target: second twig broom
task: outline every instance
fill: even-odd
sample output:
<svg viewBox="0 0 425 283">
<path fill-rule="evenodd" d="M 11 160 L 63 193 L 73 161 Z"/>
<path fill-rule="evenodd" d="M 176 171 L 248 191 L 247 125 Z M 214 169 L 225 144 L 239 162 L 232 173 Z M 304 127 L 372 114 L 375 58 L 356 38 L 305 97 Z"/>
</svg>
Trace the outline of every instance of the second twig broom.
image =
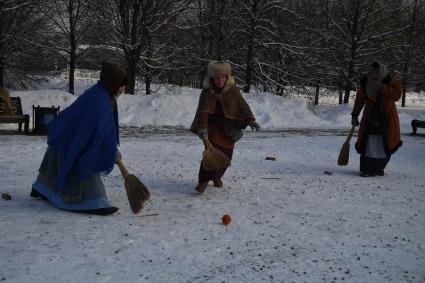
<svg viewBox="0 0 425 283">
<path fill-rule="evenodd" d="M 348 135 L 346 140 L 342 146 L 342 147 L 339 154 L 338 161 L 338 165 L 341 166 L 346 166 L 348 163 L 349 159 L 350 145 L 350 141 L 354 132 L 355 126 L 352 126 L 352 127 Z"/>
</svg>

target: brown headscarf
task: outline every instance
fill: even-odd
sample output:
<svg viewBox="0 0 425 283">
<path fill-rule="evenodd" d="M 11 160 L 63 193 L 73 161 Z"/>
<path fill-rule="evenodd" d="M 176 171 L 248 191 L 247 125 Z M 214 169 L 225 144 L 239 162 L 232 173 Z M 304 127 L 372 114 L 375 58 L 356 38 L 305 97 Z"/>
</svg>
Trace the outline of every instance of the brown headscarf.
<svg viewBox="0 0 425 283">
<path fill-rule="evenodd" d="M 111 95 L 116 96 L 120 87 L 126 85 L 127 81 L 127 71 L 117 65 L 107 62 L 103 62 L 100 74 L 100 80 Z"/>
</svg>

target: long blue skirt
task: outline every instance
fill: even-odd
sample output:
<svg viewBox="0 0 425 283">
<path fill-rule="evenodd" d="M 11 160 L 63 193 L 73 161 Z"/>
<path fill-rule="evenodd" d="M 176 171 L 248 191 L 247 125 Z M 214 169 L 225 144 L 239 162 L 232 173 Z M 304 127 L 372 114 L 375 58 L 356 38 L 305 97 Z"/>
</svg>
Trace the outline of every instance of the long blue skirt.
<svg viewBox="0 0 425 283">
<path fill-rule="evenodd" d="M 78 174 L 72 171 L 63 188 L 59 191 L 56 190 L 54 185 L 60 166 L 60 159 L 54 150 L 49 147 L 46 151 L 40 167 L 37 179 L 33 185 L 33 188 L 48 199 L 53 205 L 60 209 L 76 211 L 85 210 L 89 210 L 112 207 L 106 195 L 104 186 L 99 173 L 94 174 L 81 181 L 78 180 Z"/>
</svg>

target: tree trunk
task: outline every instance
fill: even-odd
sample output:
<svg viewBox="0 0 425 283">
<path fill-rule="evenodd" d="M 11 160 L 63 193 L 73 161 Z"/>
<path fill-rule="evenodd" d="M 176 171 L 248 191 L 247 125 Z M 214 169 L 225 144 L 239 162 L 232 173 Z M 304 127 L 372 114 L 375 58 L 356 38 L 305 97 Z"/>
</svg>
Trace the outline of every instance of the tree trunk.
<svg viewBox="0 0 425 283">
<path fill-rule="evenodd" d="M 282 96 L 282 91 L 283 93 L 282 88 L 282 87 L 279 83 L 276 88 L 276 95 L 281 96 Z"/>
<path fill-rule="evenodd" d="M 354 76 L 354 63 L 356 59 L 357 51 L 358 47 L 357 40 L 359 40 L 358 32 L 359 26 L 358 28 L 360 16 L 360 1 L 356 1 L 355 3 L 356 3 L 355 13 L 353 17 L 352 31 L 351 33 L 353 40 L 351 43 L 351 49 L 350 60 L 348 68 L 345 86 L 345 90 L 344 101 L 345 104 L 349 102 L 350 94 L 352 85 L 351 82 Z"/>
<path fill-rule="evenodd" d="M 245 93 L 249 93 L 250 91 L 252 75 L 252 62 L 254 43 L 254 36 L 256 20 L 254 16 L 254 18 L 251 18 L 251 23 L 250 21 L 251 28 L 250 35 L 248 41 L 248 48 L 246 58 L 246 68 L 245 81 L 245 85 L 243 90 Z M 254 15 L 256 15 L 257 1 L 252 2 L 252 10 L 250 11 L 252 15 Z"/>
<path fill-rule="evenodd" d="M 69 69 L 69 92 L 74 95 L 75 94 L 74 85 L 75 70 L 76 64 L 76 52 L 75 43 L 73 44 L 71 44 L 70 54 Z"/>
<path fill-rule="evenodd" d="M 128 38 L 125 39 L 130 41 L 125 43 L 123 48 L 126 56 L 127 66 L 127 72 L 128 80 L 126 88 L 127 93 L 134 95 L 135 91 L 136 82 L 137 68 L 139 61 L 141 52 L 141 48 L 140 43 L 138 39 L 139 34 L 138 20 L 140 17 L 140 9 L 141 1 L 133 1 L 119 0 L 119 12 L 122 18 L 122 24 Z M 131 45 L 126 47 L 126 44 Z"/>
<path fill-rule="evenodd" d="M 198 81 L 199 79 L 199 88 L 202 89 L 203 89 L 203 81 L 205 77 L 204 72 L 200 71 L 202 72 L 199 72 Z"/>
<path fill-rule="evenodd" d="M 402 107 L 405 107 L 406 101 L 406 96 L 407 88 L 409 81 L 409 76 L 411 60 L 411 47 L 413 40 L 413 34 L 415 29 L 416 13 L 418 0 L 415 0 L 412 12 L 411 24 L 409 30 L 408 36 L 408 40 L 405 52 L 405 58 L 403 66 L 402 85 Z"/>
<path fill-rule="evenodd" d="M 152 38 L 149 34 L 146 36 L 147 42 L 147 51 L 146 56 L 147 54 L 145 73 L 146 71 L 145 79 L 146 77 L 146 95 L 150 95 L 151 93 L 151 87 L 152 75 L 152 71 L 150 66 L 152 65 L 151 61 L 152 55 L 153 57 L 152 44 Z"/>
<path fill-rule="evenodd" d="M 339 104 L 342 104 L 343 102 L 343 92 L 341 88 L 339 88 Z"/>
<path fill-rule="evenodd" d="M 3 53 L 2 55 L 3 50 L 3 46 L 0 42 L 0 87 L 4 87 L 5 85 L 4 73 L 5 71 L 5 59 Z"/>
<path fill-rule="evenodd" d="M 401 81 L 402 87 L 402 100 L 401 107 L 405 107 L 406 103 L 406 94 L 407 90 L 408 78 L 409 68 L 407 63 L 405 61 L 403 68 L 402 83 Z"/>
<path fill-rule="evenodd" d="M 76 19 L 74 17 L 74 3 L 73 0 L 69 1 L 68 11 L 70 30 L 70 36 L 69 40 L 70 42 L 69 73 L 69 85 L 68 90 L 71 94 L 75 94 L 74 87 L 74 78 L 76 62 L 76 45 L 77 45 L 75 37 L 75 24 Z"/>
<path fill-rule="evenodd" d="M 129 58 L 127 62 L 128 64 L 128 70 L 127 68 L 128 76 L 128 80 L 126 88 L 127 89 L 127 93 L 134 95 L 135 93 L 135 87 L 136 73 L 137 63 L 135 59 Z"/>
<path fill-rule="evenodd" d="M 263 76 L 262 80 L 263 90 L 264 92 L 268 92 L 268 86 L 266 82 L 267 82 L 267 80 L 265 76 Z"/>
<path fill-rule="evenodd" d="M 245 85 L 243 89 L 243 90 L 245 93 L 249 93 L 250 91 L 251 82 L 252 70 L 251 64 L 252 52 L 252 48 L 250 43 L 249 45 L 247 55 L 245 80 Z"/>
<path fill-rule="evenodd" d="M 314 104 L 314 105 L 318 105 L 319 101 L 319 89 L 320 89 L 318 85 L 316 85 L 315 99 Z"/>
<path fill-rule="evenodd" d="M 146 70 L 146 74 L 145 78 L 146 82 L 146 95 L 150 95 L 151 93 L 151 78 L 150 69 L 147 65 Z"/>
<path fill-rule="evenodd" d="M 349 102 L 350 95 L 351 89 L 351 81 L 349 80 L 347 80 L 345 86 L 345 92 L 343 102 L 345 104 Z"/>
<path fill-rule="evenodd" d="M 4 63 L 2 62 L 0 62 L 0 87 L 4 87 L 5 85 L 4 76 L 4 72 L 5 68 L 4 67 Z"/>
</svg>

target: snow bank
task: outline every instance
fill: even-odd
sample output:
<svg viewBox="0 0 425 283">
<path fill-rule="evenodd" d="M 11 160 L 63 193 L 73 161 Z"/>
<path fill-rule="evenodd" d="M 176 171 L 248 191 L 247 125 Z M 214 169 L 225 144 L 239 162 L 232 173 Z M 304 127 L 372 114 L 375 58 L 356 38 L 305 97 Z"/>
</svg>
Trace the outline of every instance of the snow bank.
<svg viewBox="0 0 425 283">
<path fill-rule="evenodd" d="M 263 128 L 270 129 L 295 128 L 319 128 L 330 129 L 350 127 L 350 115 L 353 104 L 339 105 L 320 105 L 314 109 L 305 101 L 293 100 L 265 93 L 243 94 L 250 105 L 258 121 Z M 199 98 L 200 90 L 184 87 L 174 87 L 161 87 L 156 94 L 148 95 L 121 95 L 118 100 L 121 125 L 136 127 L 152 126 L 157 127 L 170 126 L 189 127 L 194 116 Z M 21 96 L 24 113 L 32 114 L 32 105 L 49 106 L 60 106 L 62 110 L 69 106 L 77 97 L 62 90 L 47 89 L 49 90 L 23 91 L 10 92 L 12 96 Z M 425 120 L 425 105 L 420 103 L 418 107 L 399 108 L 402 131 L 410 132 L 410 124 L 412 119 L 418 119 Z M 80 81 L 76 84 L 82 93 L 85 87 L 92 86 L 93 80 Z M 50 81 L 49 86 L 58 86 L 61 80 L 56 81 Z M 15 125 L 1 126 L 1 129 L 15 127 Z M 420 93 L 415 98 L 420 101 Z"/>
</svg>

